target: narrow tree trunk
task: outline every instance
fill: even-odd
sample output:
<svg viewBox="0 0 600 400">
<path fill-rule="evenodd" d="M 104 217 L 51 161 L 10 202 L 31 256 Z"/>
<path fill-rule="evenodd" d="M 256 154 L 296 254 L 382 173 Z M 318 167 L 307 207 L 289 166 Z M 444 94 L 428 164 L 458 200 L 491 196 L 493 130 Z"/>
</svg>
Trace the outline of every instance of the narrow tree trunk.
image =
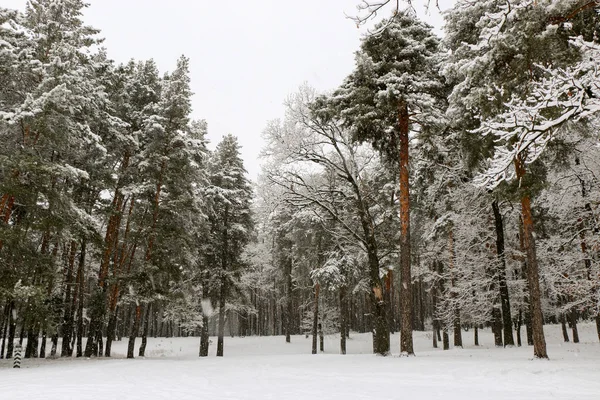
<svg viewBox="0 0 600 400">
<path fill-rule="evenodd" d="M 34 341 L 35 331 L 34 324 L 33 322 L 27 332 L 27 341 L 25 353 L 24 358 L 31 358 L 33 354 L 33 349 L 35 345 L 35 339 Z"/>
<path fill-rule="evenodd" d="M 502 323 L 501 312 L 497 307 L 493 307 L 492 314 L 492 329 L 494 336 L 494 342 L 496 347 L 503 347 L 502 327 Z"/>
<path fill-rule="evenodd" d="M 527 257 L 527 279 L 529 284 L 532 315 L 531 314 L 533 339 L 534 345 L 534 356 L 537 358 L 548 358 L 544 333 L 543 328 L 543 318 L 541 304 L 541 294 L 534 233 L 533 219 L 531 209 L 531 202 L 530 197 L 523 179 L 526 172 L 524 161 L 521 155 L 518 155 L 515 160 L 515 166 L 517 177 L 520 181 L 522 186 L 521 197 L 522 217 L 523 221 L 524 241 Z"/>
<path fill-rule="evenodd" d="M 11 306 L 12 308 L 12 302 L 8 302 L 5 306 L 5 310 L 4 313 L 5 317 L 3 322 L 2 337 L 2 343 L 0 349 L 0 359 L 3 359 L 4 357 L 6 346 L 6 342 L 8 331 L 9 330 L 12 311 Z"/>
<path fill-rule="evenodd" d="M 346 334 L 348 321 L 347 320 L 347 286 L 342 285 L 339 291 L 340 313 L 340 353 L 344 356 L 346 353 Z"/>
<path fill-rule="evenodd" d="M 112 343 L 115 337 L 116 326 L 117 322 L 117 309 L 109 312 L 109 320 L 107 328 L 107 335 L 106 340 L 105 353 L 104 353 L 106 357 L 111 357 Z"/>
<path fill-rule="evenodd" d="M 444 326 L 443 329 L 442 337 L 443 339 L 443 350 L 449 350 L 450 346 L 449 345 L 449 339 L 448 330 L 446 326 Z"/>
<path fill-rule="evenodd" d="M 475 346 L 479 346 L 479 335 L 478 328 L 476 325 L 474 328 L 474 344 Z"/>
<path fill-rule="evenodd" d="M 286 325 L 285 330 L 286 338 L 286 342 L 291 343 L 292 318 L 293 310 L 292 296 L 293 292 L 292 267 L 293 268 L 291 255 L 286 256 L 286 272 L 285 270 L 286 278 L 286 316 L 285 321 Z"/>
<path fill-rule="evenodd" d="M 322 323 L 318 325 L 319 340 L 320 346 L 319 344 L 320 352 L 324 352 L 324 335 L 322 327 Z"/>
<path fill-rule="evenodd" d="M 532 310 L 531 305 L 530 298 L 528 294 L 530 291 L 529 286 L 529 282 L 527 278 L 527 258 L 525 258 L 521 264 L 521 279 L 525 280 L 526 287 L 526 291 L 524 292 L 523 301 L 525 305 L 525 309 L 522 316 L 522 321 L 525 326 L 526 330 L 527 345 L 533 345 L 533 338 L 531 320 L 531 316 Z M 521 215 L 519 218 L 519 241 L 520 249 L 521 253 L 526 254 L 525 239 L 524 240 L 525 235 L 523 225 L 523 220 Z"/>
<path fill-rule="evenodd" d="M 583 217 L 578 219 L 578 225 L 580 240 L 580 245 L 584 259 L 584 264 L 587 275 L 587 280 L 591 282 L 592 276 L 592 260 L 588 252 L 588 246 L 586 241 L 585 228 Z M 585 180 L 581 178 L 579 178 L 581 186 L 581 192 L 583 200 L 587 198 L 587 192 Z M 584 206 L 584 213 L 588 214 L 588 218 L 593 218 L 592 211 L 590 203 L 586 202 Z M 600 340 L 600 312 L 595 316 L 598 336 Z M 576 165 L 580 164 L 579 158 L 575 158 Z M 594 296 L 596 301 L 600 301 L 597 294 Z M 574 335 L 574 343 L 575 339 L 575 332 Z M 577 343 L 578 341 L 578 335 L 577 337 Z"/>
<path fill-rule="evenodd" d="M 455 312 L 457 313 L 454 318 L 454 347 L 458 347 L 463 348 L 462 339 L 461 326 L 460 315 L 458 314 L 458 310 Z"/>
<path fill-rule="evenodd" d="M 103 347 L 104 343 L 103 340 L 103 336 L 101 328 L 100 329 L 97 334 L 96 338 L 97 346 L 97 356 L 102 356 L 103 354 Z"/>
<path fill-rule="evenodd" d="M 47 333 L 44 329 L 44 331 L 42 331 L 42 342 L 40 348 L 40 352 L 39 357 L 41 358 L 45 358 L 46 356 L 46 351 L 47 337 Z"/>
<path fill-rule="evenodd" d="M 149 328 L 149 323 L 152 309 L 152 305 L 150 302 L 146 307 L 146 311 L 143 324 L 142 342 L 139 351 L 138 355 L 141 357 L 144 357 L 147 344 L 147 339 Z"/>
<path fill-rule="evenodd" d="M 139 330 L 139 326 L 141 315 L 141 305 L 137 304 L 135 308 L 135 315 L 133 319 L 133 323 L 129 338 L 128 346 L 127 359 L 134 358 L 134 353 L 135 341 Z"/>
<path fill-rule="evenodd" d="M 410 208 L 409 185 L 409 116 L 407 103 L 401 99 L 398 109 L 399 156 L 400 170 L 399 174 L 400 192 L 400 219 L 401 223 L 400 242 L 400 270 L 401 274 L 400 279 L 400 308 L 401 312 L 400 343 L 400 351 L 402 355 L 414 355 L 412 331 L 412 296 L 411 265 L 410 232 Z"/>
<path fill-rule="evenodd" d="M 24 338 L 25 332 L 25 320 L 22 324 L 19 337 L 19 343 L 22 347 L 23 345 Z"/>
<path fill-rule="evenodd" d="M 319 301 L 319 295 L 320 287 L 319 283 L 315 283 L 315 294 L 314 299 L 313 316 L 312 339 L 312 354 L 317 354 L 317 342 L 318 328 L 319 322 L 318 324 Z"/>
<path fill-rule="evenodd" d="M 222 278 L 220 293 L 219 298 L 219 304 L 218 327 L 217 356 L 222 358 L 224 349 L 224 337 L 225 315 L 225 309 L 226 301 L 225 303 L 226 291 L 226 283 L 225 278 Z"/>
<path fill-rule="evenodd" d="M 11 311 L 9 315 L 9 321 L 8 340 L 6 358 L 7 359 L 13 358 L 14 341 L 16 330 L 16 316 L 17 314 L 14 301 L 11 301 L 11 308 L 10 306 Z"/>
<path fill-rule="evenodd" d="M 96 311 L 92 310 L 99 305 L 91 303 L 90 307 L 93 315 L 91 317 L 88 331 L 88 335 L 85 348 L 84 355 L 86 358 L 98 355 L 98 345 L 96 341 L 97 331 L 98 330 L 97 326 L 101 322 L 95 317 Z M 92 301 L 98 297 L 97 293 L 94 295 L 92 295 Z"/>
<path fill-rule="evenodd" d="M 392 299 L 392 293 L 393 271 L 389 270 L 384 279 L 385 286 L 384 300 L 387 307 L 386 314 L 387 319 L 388 323 L 388 328 L 390 335 L 394 334 L 393 318 Z"/>
<path fill-rule="evenodd" d="M 52 336 L 51 343 L 51 348 L 50 355 L 51 357 L 55 357 L 57 352 L 58 338 L 58 334 L 56 333 Z"/>
<path fill-rule="evenodd" d="M 65 294 L 64 301 L 65 307 L 62 324 L 62 336 L 63 336 L 61 352 L 61 357 L 68 357 L 72 356 L 71 339 L 73 331 L 73 320 L 74 318 L 71 299 L 71 291 L 73 284 L 75 258 L 77 249 L 77 243 L 73 240 L 70 244 L 69 256 L 67 266 L 67 272 L 65 282 Z"/>
<path fill-rule="evenodd" d="M 85 266 L 86 248 L 87 242 L 84 237 L 81 241 L 81 248 L 79 261 L 78 276 L 78 296 L 77 319 L 77 337 L 76 341 L 77 345 L 76 353 L 76 357 L 81 357 L 83 354 L 83 346 L 82 341 L 84 333 L 83 319 L 84 299 Z"/>
<path fill-rule="evenodd" d="M 522 318 L 523 320 L 522 315 L 523 314 L 521 310 L 519 310 L 516 328 L 517 342 L 517 346 L 520 347 L 522 346 L 521 334 Z"/>
<path fill-rule="evenodd" d="M 452 304 L 453 310 L 453 319 L 454 347 L 463 347 L 462 342 L 462 338 L 460 316 L 460 310 L 459 305 L 457 301 L 457 293 L 455 289 L 456 285 L 456 269 L 454 263 L 454 243 L 453 228 L 451 227 L 448 233 L 448 249 L 450 257 L 449 258 L 449 267 L 451 275 L 451 297 L 453 300 Z"/>
<path fill-rule="evenodd" d="M 32 352 L 31 354 L 32 358 L 38 358 L 39 352 L 38 354 L 39 342 L 40 327 L 39 329 L 40 324 L 36 322 L 34 325 L 33 329 L 32 340 Z"/>
<path fill-rule="evenodd" d="M 498 273 L 499 291 L 502 313 L 502 319 L 504 334 L 504 346 L 514 346 L 514 340 L 512 332 L 512 319 L 510 307 L 510 302 L 506 276 L 505 244 L 503 220 L 497 200 L 493 200 L 492 205 L 495 220 L 496 238 L 496 247 L 499 264 L 498 265 Z"/>
<path fill-rule="evenodd" d="M 533 336 L 533 332 L 531 316 L 531 305 L 529 304 L 528 310 L 525 314 L 524 322 L 526 330 L 527 344 L 531 347 L 534 343 Z"/>
<path fill-rule="evenodd" d="M 570 342 L 570 341 L 567 328 L 566 321 L 564 313 L 561 313 L 560 318 L 561 326 L 563 337 L 564 342 Z"/>
<path fill-rule="evenodd" d="M 435 280 L 431 287 L 432 305 L 432 332 L 433 348 L 438 348 L 439 323 L 436 315 L 437 311 L 438 286 Z M 433 264 L 433 270 L 435 273 L 435 264 Z"/>
<path fill-rule="evenodd" d="M 207 316 L 203 315 L 203 324 L 201 328 L 201 335 L 199 355 L 201 357 L 206 357 L 208 356 L 209 346 L 209 320 Z"/>
<path fill-rule="evenodd" d="M 440 277 L 439 285 L 440 293 L 446 297 L 445 279 L 444 274 L 444 267 L 442 262 L 438 260 L 437 265 L 437 272 Z M 449 340 L 447 323 L 444 319 L 442 330 L 443 330 L 442 335 L 443 346 L 443 350 L 449 350 Z M 438 339 L 439 341 L 439 336 Z"/>
<path fill-rule="evenodd" d="M 569 314 L 570 318 L 570 324 L 571 326 L 573 339 L 573 343 L 579 343 L 579 338 L 577 324 L 577 313 L 575 309 L 572 309 Z"/>
</svg>

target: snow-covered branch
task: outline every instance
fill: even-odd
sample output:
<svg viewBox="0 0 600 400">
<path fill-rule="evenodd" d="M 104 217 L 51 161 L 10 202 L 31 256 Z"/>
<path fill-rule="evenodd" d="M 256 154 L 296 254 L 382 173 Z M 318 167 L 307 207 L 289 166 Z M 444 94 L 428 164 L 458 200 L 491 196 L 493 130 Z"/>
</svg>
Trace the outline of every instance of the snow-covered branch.
<svg viewBox="0 0 600 400">
<path fill-rule="evenodd" d="M 507 105 L 506 111 L 492 120 L 483 121 L 481 127 L 474 132 L 484 135 L 493 135 L 499 145 L 487 171 L 478 177 L 477 183 L 483 186 L 496 187 L 501 181 L 513 179 L 514 175 L 511 165 L 517 156 L 524 156 L 527 163 L 535 161 L 542 153 L 547 145 L 553 138 L 555 132 L 569 122 L 584 120 L 600 111 L 600 46 L 594 43 L 585 41 L 580 37 L 571 39 L 570 43 L 580 50 L 581 60 L 573 66 L 562 68 L 550 66 L 536 66 L 542 74 L 542 79 L 532 82 L 530 94 L 524 99 L 513 98 Z"/>
</svg>

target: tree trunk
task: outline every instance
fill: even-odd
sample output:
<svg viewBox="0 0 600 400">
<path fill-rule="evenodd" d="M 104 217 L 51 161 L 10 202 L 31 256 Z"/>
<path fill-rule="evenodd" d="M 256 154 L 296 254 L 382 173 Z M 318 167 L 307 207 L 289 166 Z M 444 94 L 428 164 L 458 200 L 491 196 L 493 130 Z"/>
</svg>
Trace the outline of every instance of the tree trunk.
<svg viewBox="0 0 600 400">
<path fill-rule="evenodd" d="M 102 356 L 103 354 L 103 336 L 102 331 L 100 326 L 100 329 L 97 334 L 96 339 L 98 349 L 97 354 L 97 356 Z"/>
<path fill-rule="evenodd" d="M 578 225 L 580 240 L 580 245 L 584 259 L 584 264 L 587 275 L 587 280 L 591 282 L 592 276 L 592 260 L 588 252 L 588 246 L 586 241 L 585 228 L 583 217 L 578 219 Z M 587 199 L 587 193 L 585 180 L 580 177 L 582 199 Z M 594 216 L 593 217 L 591 206 L 587 201 L 583 208 L 584 213 L 593 220 Z M 595 317 L 598 336 L 600 340 L 600 313 L 597 313 L 596 317 Z M 575 158 L 576 165 L 580 164 L 579 158 Z M 597 303 L 599 300 L 596 294 L 595 299 Z M 575 344 L 575 331 L 573 334 Z M 579 338 L 577 334 L 577 343 Z"/>
<path fill-rule="evenodd" d="M 56 333 L 52 336 L 51 341 L 51 348 L 50 355 L 51 357 L 55 357 L 57 352 L 58 338 L 58 334 Z"/>
<path fill-rule="evenodd" d="M 400 170 L 399 174 L 400 194 L 400 220 L 401 224 L 400 241 L 400 270 L 401 274 L 400 279 L 400 308 L 401 312 L 400 343 L 400 351 L 402 355 L 414 355 L 412 332 L 412 301 L 411 260 L 410 237 L 410 208 L 409 185 L 409 116 L 407 103 L 402 99 L 398 105 L 399 151 L 399 164 Z"/>
<path fill-rule="evenodd" d="M 202 321 L 203 319 L 203 324 L 201 328 L 201 335 L 199 355 L 201 357 L 206 357 L 208 356 L 209 346 L 209 320 L 207 316 L 203 314 Z"/>
<path fill-rule="evenodd" d="M 440 293 L 445 296 L 446 294 L 445 284 L 444 269 L 443 263 L 439 260 L 437 263 L 437 272 L 440 277 L 439 286 Z M 442 335 L 443 346 L 443 350 L 449 350 L 449 340 L 447 322 L 442 320 L 443 325 L 442 330 L 443 330 Z M 439 341 L 439 336 L 438 339 Z"/>
<path fill-rule="evenodd" d="M 522 187 L 521 194 L 521 202 L 524 236 L 524 241 L 527 257 L 527 278 L 529 285 L 530 292 L 532 331 L 534 346 L 534 357 L 539 358 L 548 358 L 544 333 L 543 328 L 543 318 L 541 304 L 541 297 L 539 275 L 535 243 L 533 219 L 531 209 L 531 202 L 527 187 Z M 515 159 L 516 178 L 520 180 L 522 186 L 527 186 L 523 184 L 526 171 L 524 161 L 519 154 Z"/>
<path fill-rule="evenodd" d="M 47 333 L 44 329 L 44 331 L 42 331 L 42 342 L 40 347 L 40 351 L 39 358 L 45 358 L 46 356 L 46 351 L 47 337 Z"/>
<path fill-rule="evenodd" d="M 534 344 L 533 339 L 533 331 L 531 317 L 531 306 L 532 305 L 528 304 L 528 311 L 525 313 L 524 322 L 526 330 L 527 343 L 530 347 Z"/>
<path fill-rule="evenodd" d="M 522 318 L 522 314 L 523 314 L 521 310 L 519 310 L 516 328 L 517 342 L 517 346 L 520 347 L 522 346 L 521 334 Z"/>
<path fill-rule="evenodd" d="M 130 334 L 129 339 L 128 346 L 127 359 L 134 358 L 134 353 L 135 341 L 139 330 L 139 326 L 141 314 L 141 305 L 137 304 L 135 308 L 135 315 L 133 319 L 133 325 Z"/>
<path fill-rule="evenodd" d="M 461 324 L 460 317 L 460 310 L 457 300 L 457 293 L 455 289 L 456 285 L 456 271 L 454 263 L 454 245 L 453 228 L 450 228 L 448 235 L 448 248 L 450 257 L 449 260 L 449 267 L 451 275 L 451 297 L 453 300 L 453 319 L 454 347 L 463 347 L 462 342 Z"/>
<path fill-rule="evenodd" d="M 474 344 L 475 346 L 479 346 L 479 335 L 478 328 L 476 325 L 474 328 Z"/>
<path fill-rule="evenodd" d="M 293 268 L 291 255 L 286 256 L 286 268 L 285 272 L 286 276 L 286 315 L 285 319 L 286 327 L 285 325 L 286 342 L 290 344 L 291 340 L 292 321 L 293 309 L 292 297 L 293 291 L 292 268 Z"/>
<path fill-rule="evenodd" d="M 443 336 L 443 350 L 449 350 L 449 339 L 448 330 L 446 326 L 444 326 L 443 329 L 442 338 Z"/>
<path fill-rule="evenodd" d="M 377 240 L 374 229 L 374 224 L 367 205 L 362 197 L 362 193 L 356 181 L 352 181 L 357 200 L 357 207 L 364 236 L 364 243 L 366 248 L 368 263 L 369 282 L 371 286 L 371 290 L 369 294 L 369 300 L 371 308 L 371 328 L 373 335 L 373 352 L 382 355 L 388 355 L 390 351 L 389 322 L 386 316 L 387 307 L 384 295 L 380 274 L 380 265 L 377 244 Z M 319 243 L 319 254 L 321 252 Z M 410 291 L 407 295 L 411 296 Z M 321 261 L 318 265 L 322 265 Z"/>
<path fill-rule="evenodd" d="M 104 353 L 106 357 L 111 357 L 112 343 L 115 338 L 115 334 L 117 322 L 117 309 L 109 312 L 109 322 L 107 328 L 107 335 L 106 340 L 105 353 Z"/>
<path fill-rule="evenodd" d="M 339 289 L 340 313 L 340 353 L 345 356 L 346 352 L 346 334 L 348 321 L 347 320 L 348 315 L 347 314 L 347 287 L 343 285 Z"/>
<path fill-rule="evenodd" d="M 32 357 L 34 352 L 33 349 L 36 343 L 35 344 L 34 336 L 36 335 L 34 325 L 36 324 L 32 323 L 27 331 L 27 341 L 25 353 L 24 358 L 30 358 Z"/>
<path fill-rule="evenodd" d="M 512 319 L 510 307 L 510 302 L 506 276 L 505 244 L 503 220 L 497 200 L 493 200 L 492 205 L 495 220 L 496 238 L 496 247 L 499 264 L 498 265 L 498 272 L 499 292 L 501 304 L 503 329 L 504 331 L 504 346 L 514 346 L 514 340 L 512 332 Z"/>
<path fill-rule="evenodd" d="M 77 243 L 73 240 L 70 244 L 69 257 L 67 265 L 67 272 L 65 282 L 65 294 L 64 301 L 65 307 L 62 324 L 62 336 L 63 336 L 61 352 L 61 357 L 68 357 L 72 356 L 71 340 L 73 331 L 73 326 L 74 318 L 71 299 L 71 291 L 73 284 L 75 258 L 77 249 Z"/>
<path fill-rule="evenodd" d="M 566 319 L 564 313 L 561 313 L 560 318 L 561 326 L 563 337 L 564 342 L 570 342 L 566 323 Z"/>
<path fill-rule="evenodd" d="M 570 318 L 570 323 L 572 331 L 573 341 L 573 343 L 579 343 L 579 338 L 577 324 L 577 311 L 574 309 L 572 309 L 569 314 Z"/>
<path fill-rule="evenodd" d="M 436 315 L 437 311 L 438 285 L 435 280 L 431 287 L 432 305 L 432 324 L 433 348 L 438 348 L 439 322 Z M 433 264 L 433 271 L 435 271 L 435 264 Z"/>
<path fill-rule="evenodd" d="M 314 299 L 313 316 L 312 339 L 312 354 L 317 354 L 317 342 L 318 328 L 319 322 L 318 324 L 319 300 L 319 295 L 320 287 L 319 283 L 315 283 L 315 294 Z"/>
<path fill-rule="evenodd" d="M 454 347 L 458 347 L 463 348 L 462 339 L 461 327 L 460 316 L 457 309 L 457 315 L 455 315 L 454 322 Z"/>
<path fill-rule="evenodd" d="M 81 357 L 83 354 L 83 347 L 82 343 L 83 333 L 83 322 L 84 296 L 85 268 L 85 264 L 86 248 L 87 242 L 84 237 L 81 241 L 81 248 L 79 262 L 78 275 L 78 296 L 77 319 L 77 337 L 76 341 L 77 345 L 76 353 L 76 357 Z"/>
<path fill-rule="evenodd" d="M 502 320 L 501 311 L 497 307 L 493 307 L 492 314 L 492 329 L 494 336 L 494 342 L 496 347 L 503 347 L 502 326 Z"/>
<path fill-rule="evenodd" d="M 150 302 L 146 307 L 146 311 L 143 324 L 142 342 L 139 351 L 138 355 L 141 357 L 145 357 L 145 352 L 147 344 L 147 339 L 149 328 L 149 323 L 152 310 L 152 305 Z"/>
<path fill-rule="evenodd" d="M 14 341 L 16 330 L 16 318 L 17 312 L 15 308 L 15 304 L 13 300 L 10 303 L 10 310 L 8 326 L 8 341 L 7 346 L 6 359 L 9 359 L 13 357 Z"/>
<path fill-rule="evenodd" d="M 0 349 L 0 359 L 3 359 L 4 357 L 6 346 L 6 341 L 11 319 L 11 311 L 12 302 L 8 302 L 5 306 L 4 311 L 4 318 L 2 328 L 2 343 Z"/>
<path fill-rule="evenodd" d="M 219 304 L 218 327 L 217 356 L 222 358 L 224 349 L 224 337 L 225 315 L 225 309 L 226 301 L 225 303 L 226 291 L 226 285 L 225 276 L 222 279 L 219 298 Z"/>
<path fill-rule="evenodd" d="M 319 340 L 320 346 L 319 344 L 320 352 L 324 352 L 324 334 L 322 328 L 322 324 L 319 324 L 318 326 Z"/>
</svg>

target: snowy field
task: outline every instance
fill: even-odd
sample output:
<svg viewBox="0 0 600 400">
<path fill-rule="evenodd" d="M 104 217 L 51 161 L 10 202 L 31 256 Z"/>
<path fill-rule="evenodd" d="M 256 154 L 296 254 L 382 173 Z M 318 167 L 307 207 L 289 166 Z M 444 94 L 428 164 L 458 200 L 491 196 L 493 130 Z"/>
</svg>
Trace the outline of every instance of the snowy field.
<svg viewBox="0 0 600 400">
<path fill-rule="evenodd" d="M 339 341 L 336 336 L 325 337 L 325 354 L 310 355 L 311 339 L 294 335 L 291 344 L 286 344 L 284 337 L 267 337 L 225 338 L 225 358 L 215 358 L 216 341 L 213 337 L 210 358 L 197 358 L 199 338 L 150 339 L 146 359 L 125 360 L 126 341 L 113 343 L 113 359 L 83 359 L 24 360 L 22 369 L 12 369 L 9 361 L 0 359 L 0 400 L 69 399 L 141 399 L 211 400 L 230 399 L 309 399 L 313 400 L 332 399 L 443 399 L 512 399 L 600 399 L 600 346 L 593 324 L 581 324 L 579 328 L 581 344 L 563 343 L 559 326 L 545 326 L 550 361 L 532 360 L 532 347 L 495 349 L 490 331 L 479 332 L 482 346 L 473 347 L 472 331 L 463 332 L 464 349 L 431 349 L 431 333 L 415 332 L 415 349 L 418 357 L 398 358 L 398 334 L 393 335 L 392 347 L 397 355 L 385 358 L 370 354 L 371 338 L 369 334 L 353 334 L 348 343 L 348 356 L 338 355 Z"/>
</svg>

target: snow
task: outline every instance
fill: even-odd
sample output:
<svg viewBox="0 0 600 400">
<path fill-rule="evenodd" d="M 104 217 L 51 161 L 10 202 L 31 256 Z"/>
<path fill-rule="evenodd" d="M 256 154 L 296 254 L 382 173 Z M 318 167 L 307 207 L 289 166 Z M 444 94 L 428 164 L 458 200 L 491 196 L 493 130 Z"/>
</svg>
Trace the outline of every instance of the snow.
<svg viewBox="0 0 600 400">
<path fill-rule="evenodd" d="M 216 340 L 212 339 L 210 358 L 197 358 L 199 338 L 149 339 L 147 357 L 128 360 L 123 358 L 126 351 L 126 341 L 113 343 L 114 355 L 113 359 L 41 360 L 23 359 L 22 370 L 10 369 L 10 361 L 0 359 L 0 391 L 2 399 L 141 399 L 145 400 L 162 399 L 278 399 L 346 399 L 480 399 L 598 399 L 600 392 L 600 346 L 593 324 L 579 324 L 581 344 L 563 343 L 559 326 L 545 326 L 550 360 L 532 360 L 532 347 L 494 348 L 490 330 L 480 331 L 481 347 L 471 346 L 473 331 L 463 332 L 463 341 L 468 344 L 465 349 L 453 349 L 446 351 L 431 348 L 431 333 L 415 332 L 416 357 L 398 357 L 398 333 L 392 336 L 392 347 L 396 355 L 386 358 L 370 354 L 371 338 L 369 334 L 352 334 L 348 344 L 348 355 L 338 355 L 339 341 L 335 334 L 325 338 L 325 354 L 310 355 L 311 337 L 293 336 L 291 344 L 286 344 L 283 336 L 267 337 L 225 338 L 225 358 L 215 358 Z"/>
</svg>

